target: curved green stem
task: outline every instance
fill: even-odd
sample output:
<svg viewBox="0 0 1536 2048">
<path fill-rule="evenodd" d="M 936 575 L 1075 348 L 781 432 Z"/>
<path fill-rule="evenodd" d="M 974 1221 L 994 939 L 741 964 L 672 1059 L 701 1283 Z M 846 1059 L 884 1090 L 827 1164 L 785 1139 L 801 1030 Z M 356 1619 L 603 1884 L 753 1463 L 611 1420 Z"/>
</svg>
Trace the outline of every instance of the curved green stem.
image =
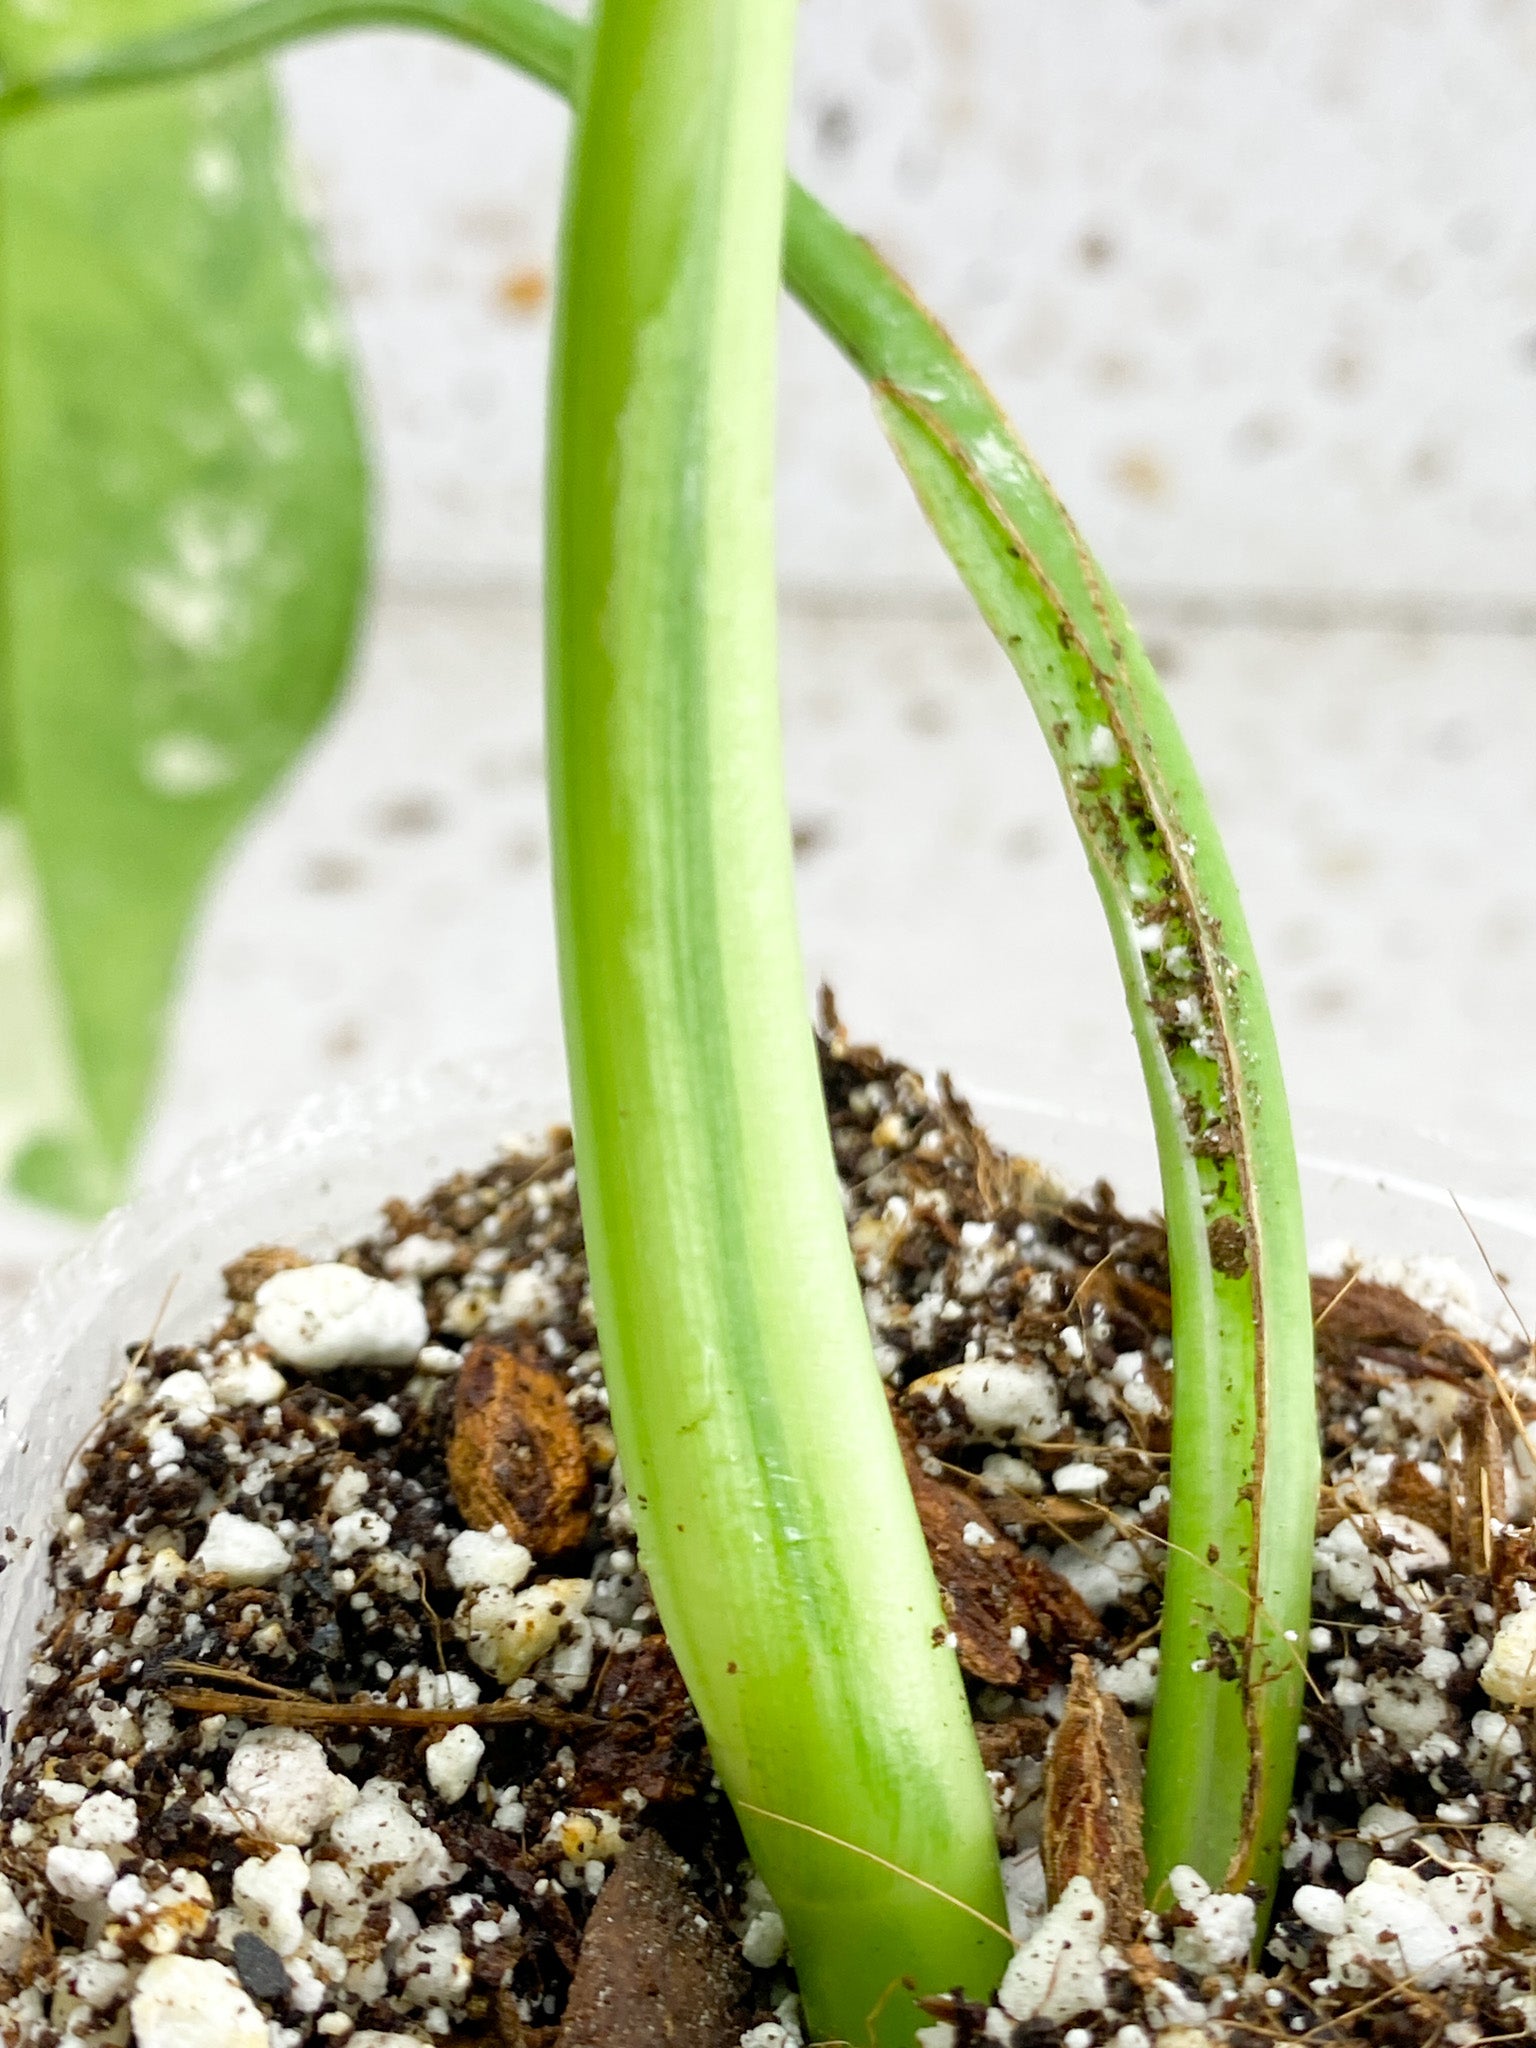
<svg viewBox="0 0 1536 2048">
<path fill-rule="evenodd" d="M 1190 760 L 1141 647 L 1085 545 L 993 399 L 933 320 L 871 251 L 798 187 L 788 188 L 784 271 L 789 287 L 874 386 L 881 416 L 925 508 L 1022 678 L 1056 760 L 1109 920 L 1152 1105 L 1163 1179 L 1175 1297 L 1176 1404 L 1162 1670 L 1149 1762 L 1147 1840 L 1154 1885 L 1178 1862 L 1193 1862 L 1212 1881 L 1272 1883 L 1294 1765 L 1318 1472 L 1309 1298 L 1294 1151 L 1273 1033 L 1238 896 Z M 568 94 L 584 32 L 538 0 L 257 0 L 211 22 L 14 86 L 0 106 L 97 89 L 251 53 L 285 37 L 373 20 L 438 28 L 493 51 Z"/>
<path fill-rule="evenodd" d="M 1154 1117 L 1168 1227 L 1174 1303 L 1175 1407 L 1161 1669 L 1148 1761 L 1145 1832 L 1154 1894 L 1175 1864 L 1192 1863 L 1214 1884 L 1272 1886 L 1292 1783 L 1302 1692 L 1319 1462 L 1312 1375 L 1311 1306 L 1298 1175 L 1277 1048 L 1237 890 L 1182 736 L 1124 611 L 1053 491 L 984 385 L 900 281 L 805 192 L 790 193 L 786 271 L 798 294 L 875 387 L 877 409 L 928 516 L 1024 683 L 1058 768 L 1110 925 Z"/>
<path fill-rule="evenodd" d="M 569 98 L 586 31 L 582 24 L 539 0 L 246 0 L 151 36 L 130 33 L 104 44 L 99 21 L 92 21 L 90 38 L 73 54 L 52 54 L 46 67 L 0 78 L 0 118 L 23 114 L 49 104 L 185 76 L 240 63 L 287 44 L 353 28 L 412 27 L 444 36 L 510 63 L 544 85 Z M 57 30 L 50 25 L 50 48 L 58 42 Z"/>
<path fill-rule="evenodd" d="M 1002 1895 L 988 1798 L 962 1685 L 876 1369 L 846 1231 L 805 1005 L 779 744 L 773 557 L 773 424 L 785 124 L 794 0 L 604 0 L 578 102 L 555 337 L 547 563 L 549 769 L 562 988 L 584 1223 L 613 1424 L 656 1601 L 756 1860 L 784 1916 L 810 2023 L 819 2036 L 910 2043 L 914 2011 L 899 1986 L 992 1988 L 1007 1950 L 976 1916 L 1001 1919 Z"/>
</svg>

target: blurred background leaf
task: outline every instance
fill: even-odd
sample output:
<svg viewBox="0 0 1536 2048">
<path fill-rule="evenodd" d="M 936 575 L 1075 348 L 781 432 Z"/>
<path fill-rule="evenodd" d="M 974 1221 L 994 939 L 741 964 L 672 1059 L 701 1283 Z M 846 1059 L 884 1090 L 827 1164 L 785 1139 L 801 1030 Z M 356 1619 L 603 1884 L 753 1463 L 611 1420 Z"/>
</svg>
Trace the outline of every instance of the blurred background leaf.
<svg viewBox="0 0 1536 2048">
<path fill-rule="evenodd" d="M 21 1192 L 78 1212 L 99 1209 L 120 1193 L 154 1080 L 179 960 L 200 898 L 223 849 L 323 721 L 345 673 L 365 572 L 366 480 L 353 389 L 331 291 L 290 186 L 277 110 L 265 74 L 252 68 L 29 118 L 0 135 L 0 1034 L 0 1139 Z M 0 5 L 0 63 L 12 77 L 36 60 L 189 16 L 186 0 L 86 0 L 49 19 Z"/>
</svg>

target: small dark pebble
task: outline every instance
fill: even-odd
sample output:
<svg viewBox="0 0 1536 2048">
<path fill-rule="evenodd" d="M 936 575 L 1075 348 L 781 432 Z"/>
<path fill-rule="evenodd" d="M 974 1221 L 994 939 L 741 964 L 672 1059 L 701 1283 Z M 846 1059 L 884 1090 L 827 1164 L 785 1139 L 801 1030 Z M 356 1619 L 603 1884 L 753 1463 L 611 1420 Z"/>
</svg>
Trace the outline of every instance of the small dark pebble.
<svg viewBox="0 0 1536 2048">
<path fill-rule="evenodd" d="M 291 1987 L 288 1973 L 278 1953 L 259 1936 L 251 1932 L 239 1932 L 234 1938 L 232 1946 L 236 1971 L 243 1986 L 252 1997 L 269 2002 L 277 2002 L 286 1998 Z"/>
</svg>

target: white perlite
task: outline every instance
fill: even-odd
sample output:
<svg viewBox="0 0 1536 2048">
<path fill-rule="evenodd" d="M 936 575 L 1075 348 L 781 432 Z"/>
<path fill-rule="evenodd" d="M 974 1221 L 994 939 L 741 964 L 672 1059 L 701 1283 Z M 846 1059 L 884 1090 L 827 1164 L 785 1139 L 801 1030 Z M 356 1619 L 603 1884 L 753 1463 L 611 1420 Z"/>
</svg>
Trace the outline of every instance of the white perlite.
<svg viewBox="0 0 1536 2048">
<path fill-rule="evenodd" d="M 749 1923 L 742 1937 L 741 1952 L 744 1960 L 754 1968 L 770 1968 L 782 1958 L 786 1945 L 786 1933 L 781 1916 L 774 1910 L 759 1914 Z"/>
<path fill-rule="evenodd" d="M 481 1696 L 478 1684 L 467 1676 L 456 1672 L 433 1673 L 420 1671 L 417 1676 L 417 1704 L 422 1707 L 437 1709 L 458 1708 L 478 1704 Z"/>
<path fill-rule="evenodd" d="M 330 1770 L 322 1744 L 306 1731 L 280 1727 L 253 1729 L 240 1738 L 228 1767 L 222 1805 L 247 1831 L 262 1834 L 280 1844 L 307 1845 L 317 1832 L 345 1812 L 358 1797 L 352 1782 Z"/>
<path fill-rule="evenodd" d="M 1339 1601 L 1356 1602 L 1373 1592 L 1376 1581 L 1376 1559 L 1354 1521 L 1344 1520 L 1316 1540 L 1314 1547 L 1314 1569 L 1324 1580 L 1324 1590 Z"/>
<path fill-rule="evenodd" d="M 85 1786 L 54 1778 L 44 1778 L 36 1787 L 38 1795 L 56 1807 L 73 1809 L 81 1805 L 87 1795 Z"/>
<path fill-rule="evenodd" d="M 1389 1857 L 1404 1853 L 1423 1824 L 1403 1809 L 1378 1802 L 1368 1807 L 1360 1817 L 1357 1828 L 1360 1841 L 1380 1846 Z"/>
<path fill-rule="evenodd" d="M 1251 1899 L 1239 1894 L 1215 1893 L 1205 1879 L 1191 1866 L 1177 1866 L 1169 1872 L 1169 1885 L 1177 1904 L 1192 1916 L 1193 1925 L 1179 1927 L 1173 1934 L 1173 1960 L 1199 1978 L 1241 1964 L 1253 1948 L 1256 1930 L 1255 1904 Z"/>
<path fill-rule="evenodd" d="M 10 1975 L 16 1970 L 32 1937 L 32 1927 L 8 1878 L 0 1873 L 0 1975 Z"/>
<path fill-rule="evenodd" d="M 286 1844 L 269 1858 L 251 1857 L 238 1866 L 232 1878 L 232 1898 L 250 1927 L 283 1958 L 295 1954 L 303 1943 L 306 1931 L 302 1921 L 309 1866 L 300 1848 Z"/>
<path fill-rule="evenodd" d="M 1098 1675 L 1099 1690 L 1115 1697 L 1131 1712 L 1149 1711 L 1156 1696 L 1160 1663 L 1160 1649 L 1156 1644 L 1144 1646 L 1122 1664 L 1101 1669 Z"/>
<path fill-rule="evenodd" d="M 249 1404 L 264 1406 L 280 1401 L 287 1391 L 288 1383 L 268 1359 L 237 1353 L 219 1366 L 212 1378 L 211 1389 L 220 1405 L 231 1408 Z"/>
<path fill-rule="evenodd" d="M 344 1563 L 355 1556 L 373 1553 L 388 1548 L 391 1533 L 389 1523 L 380 1515 L 369 1509 L 359 1509 L 339 1516 L 333 1525 L 331 1535 L 333 1561 Z"/>
<path fill-rule="evenodd" d="M 70 1991 L 94 2013 L 104 2013 L 122 2000 L 130 1987 L 131 1973 L 124 1963 L 95 1951 L 91 1951 L 68 1959 L 64 1962 L 65 1980 Z"/>
<path fill-rule="evenodd" d="M 405 2001 L 426 2008 L 437 2008 L 462 2002 L 472 1983 L 472 1966 L 463 1953 L 462 1937 L 454 1926 L 438 1925 L 423 1930 L 405 1944 L 394 1967 Z"/>
<path fill-rule="evenodd" d="M 1497 1873 L 1493 1880 L 1494 1895 L 1507 1918 L 1515 1928 L 1524 1931 L 1536 1930 L 1536 1834 L 1523 1834 L 1508 1825 L 1497 1824 L 1483 1828 L 1477 1838 L 1478 1852 L 1485 1862 L 1496 1867 Z"/>
<path fill-rule="evenodd" d="M 948 1407 L 966 1423 L 976 1440 L 1008 1445 L 1050 1442 L 1061 1427 L 1061 1407 L 1057 1383 L 1049 1368 L 1039 1362 L 977 1361 L 943 1368 L 916 1381 L 909 1395 L 925 1399 L 934 1407 Z"/>
<path fill-rule="evenodd" d="M 547 1276 L 530 1268 L 524 1268 L 510 1274 L 502 1287 L 497 1308 L 492 1322 L 495 1328 L 514 1328 L 539 1325 L 559 1313 L 560 1299 L 558 1290 Z"/>
<path fill-rule="evenodd" d="M 1416 1673 L 1396 1674 L 1376 1674 L 1364 1681 L 1364 1706 L 1369 1719 L 1379 1728 L 1397 1737 L 1412 1752 L 1445 1724 L 1450 1714 L 1449 1702 L 1434 1680 Z"/>
<path fill-rule="evenodd" d="M 1038 1928 L 1014 1955 L 997 1994 L 997 2003 L 1016 2021 L 1039 2019 L 1060 2024 L 1083 2011 L 1103 2007 L 1107 1996 L 1105 1965 L 1112 1953 L 1103 1944 L 1105 1910 L 1086 1877 L 1074 1876 Z"/>
<path fill-rule="evenodd" d="M 465 1530 L 454 1536 L 447 1548 L 447 1571 L 451 1583 L 460 1590 L 501 1586 L 516 1587 L 526 1578 L 534 1563 L 530 1551 L 510 1537 L 504 1527 L 498 1524 L 488 1531 Z"/>
<path fill-rule="evenodd" d="M 116 1871 L 111 1859 L 100 1849 L 80 1849 L 61 1845 L 49 1849 L 44 1867 L 49 1884 L 60 1896 L 73 1903 L 86 1904 L 104 1898 L 113 1885 Z"/>
<path fill-rule="evenodd" d="M 485 1751 L 484 1740 L 472 1725 L 462 1724 L 449 1729 L 427 1749 L 424 1768 L 431 1786 L 446 1803 L 452 1804 L 463 1798 L 473 1784 Z"/>
<path fill-rule="evenodd" d="M 1040 1846 L 1031 1846 L 1003 1858 L 1001 1865 L 1008 1926 L 1013 1936 L 1020 1941 L 1032 1933 L 1048 1909 L 1049 1902 Z"/>
<path fill-rule="evenodd" d="M 216 1396 L 213 1388 L 200 1372 L 185 1368 L 169 1375 L 151 1391 L 150 1405 L 173 1411 L 191 1423 L 207 1418 L 216 1407 Z"/>
<path fill-rule="evenodd" d="M 165 1882 L 149 1889 L 135 1872 L 119 1876 L 108 1891 L 106 1902 L 108 1914 L 150 1954 L 169 1954 L 180 1949 L 184 1940 L 200 1938 L 210 1919 L 214 1900 L 206 1878 L 197 1870 L 174 1869 Z"/>
<path fill-rule="evenodd" d="M 1331 1938 L 1343 1934 L 1348 1922 L 1345 1895 L 1327 1887 L 1305 1885 L 1298 1888 L 1293 1897 L 1293 1909 L 1302 1923 Z"/>
<path fill-rule="evenodd" d="M 82 1846 L 106 1849 L 129 1844 L 138 1832 L 139 1816 L 133 1801 L 108 1789 L 91 1795 L 75 1807 L 70 1825 L 75 1842 Z"/>
<path fill-rule="evenodd" d="M 428 1338 L 427 1316 L 419 1298 L 411 1289 L 370 1277 L 349 1264 L 327 1263 L 281 1270 L 265 1281 L 255 1295 L 254 1332 L 285 1363 L 307 1374 L 321 1374 L 348 1366 L 403 1367 L 412 1363 Z"/>
<path fill-rule="evenodd" d="M 1052 1567 L 1066 1580 L 1095 1613 L 1102 1613 L 1109 1604 L 1131 1598 L 1146 1582 L 1145 1562 L 1135 1544 L 1120 1536 L 1113 1525 L 1106 1525 L 1088 1536 L 1060 1546 L 1051 1556 Z"/>
<path fill-rule="evenodd" d="M 1109 1476 L 1104 1468 L 1087 1461 L 1077 1460 L 1060 1467 L 1053 1476 L 1053 1484 L 1056 1491 L 1064 1495 L 1082 1497 L 1095 1493 L 1105 1484 Z"/>
<path fill-rule="evenodd" d="M 330 1484 L 326 1498 L 326 1510 L 332 1517 L 343 1518 L 361 1506 L 369 1491 L 370 1481 L 368 1472 L 362 1466 L 350 1464 L 342 1467 Z"/>
<path fill-rule="evenodd" d="M 387 1273 L 394 1279 L 429 1279 L 446 1271 L 453 1265 L 459 1249 L 453 1240 L 416 1233 L 407 1236 L 384 1252 L 382 1262 Z"/>
<path fill-rule="evenodd" d="M 141 1973 L 129 2008 L 135 2048 L 269 2048 L 266 2020 L 230 1970 L 216 1961 L 170 1955 L 153 1958 Z"/>
<path fill-rule="evenodd" d="M 1359 1603 L 1379 1585 L 1410 1584 L 1428 1573 L 1447 1569 L 1451 1554 L 1436 1533 L 1409 1517 L 1390 1511 L 1376 1510 L 1362 1521 L 1346 1518 L 1318 1539 L 1314 1547 L 1314 1567 L 1323 1577 L 1325 1590 L 1338 1600 Z"/>
<path fill-rule="evenodd" d="M 553 1579 L 518 1592 L 507 1586 L 495 1586 L 467 1596 L 460 1606 L 457 1625 L 473 1661 L 499 1682 L 509 1686 L 558 1645 L 564 1633 L 582 1616 L 592 1583 L 583 1579 Z"/>
<path fill-rule="evenodd" d="M 746 1924 L 740 1939 L 743 1958 L 754 1968 L 770 1968 L 779 1961 L 786 1949 L 786 1932 L 782 1916 L 762 1878 L 754 1872 L 747 1884 L 744 1902 Z"/>
<path fill-rule="evenodd" d="M 265 1586 L 280 1578 L 291 1563 L 289 1552 L 277 1534 L 263 1525 L 222 1510 L 213 1514 L 203 1541 L 193 1560 L 207 1575 L 222 1577 L 232 1586 Z"/>
<path fill-rule="evenodd" d="M 1536 1706 L 1536 1605 L 1507 1615 L 1500 1625 L 1479 1674 L 1479 1682 L 1488 1696 L 1504 1704 L 1522 1707 Z"/>
<path fill-rule="evenodd" d="M 1488 1872 L 1463 1870 L 1425 1880 L 1412 1871 L 1378 1860 L 1370 1862 L 1364 1880 L 1344 1896 L 1322 1887 L 1301 1886 L 1294 1896 L 1294 1911 L 1302 1921 L 1328 1936 L 1328 1972 L 1340 1985 L 1367 1989 L 1384 1971 L 1399 1982 L 1411 1979 L 1426 1991 L 1463 1978 L 1476 1963 L 1491 1932 L 1493 1913 Z"/>
<path fill-rule="evenodd" d="M 368 1782 L 356 1804 L 331 1827 L 331 1844 L 355 1870 L 365 1872 L 386 1896 L 401 1900 L 449 1882 L 453 1866 L 436 1834 L 420 1824 L 403 1803 L 399 1784 L 376 1777 Z"/>
</svg>

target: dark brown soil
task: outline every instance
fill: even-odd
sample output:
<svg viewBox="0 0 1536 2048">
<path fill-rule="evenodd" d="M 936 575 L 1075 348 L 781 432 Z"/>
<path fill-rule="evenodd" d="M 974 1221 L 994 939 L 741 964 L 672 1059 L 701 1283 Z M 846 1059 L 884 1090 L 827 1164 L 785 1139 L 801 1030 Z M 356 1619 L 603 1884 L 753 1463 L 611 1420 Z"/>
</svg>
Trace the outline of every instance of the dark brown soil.
<svg viewBox="0 0 1536 2048">
<path fill-rule="evenodd" d="M 0 2042 L 123 2044 L 152 1964 L 169 1954 L 222 1969 L 280 2048 L 369 2037 L 584 2048 L 793 2048 L 798 2020 L 777 1915 L 751 1870 L 637 1564 L 593 1328 L 568 1134 L 555 1131 L 386 1214 L 380 1232 L 339 1255 L 360 1273 L 420 1294 L 429 1340 L 414 1364 L 295 1369 L 262 1333 L 258 1292 L 298 1256 L 262 1246 L 231 1263 L 225 1323 L 201 1345 L 144 1350 L 85 1453 L 53 1556 L 57 1598 L 16 1727 L 0 1849 Z M 1218 1955 L 1195 1908 L 1134 1924 L 1134 1845 L 1111 1829 L 1087 1861 L 1066 1835 L 1104 1825 L 1089 1780 L 1111 1772 L 1126 1804 L 1154 1685 L 1172 1366 L 1166 1245 L 1158 1223 L 1121 1215 L 1107 1186 L 1079 1198 L 994 1149 L 960 1102 L 832 1029 L 822 1050 L 826 1095 L 874 1337 L 996 1797 L 999 1838 L 1021 1931 L 1039 1928 L 1047 1896 L 1102 1863 L 1117 1948 L 1099 2007 L 1059 2015 L 991 2012 L 993 2041 L 1135 2048 L 1191 2025 L 1228 2041 L 1493 2041 L 1535 2025 L 1522 1901 L 1536 1914 L 1529 1715 L 1483 1691 L 1483 1661 L 1532 1580 L 1525 1359 L 1369 1276 L 1317 1282 L 1320 1412 L 1327 1457 L 1309 1710 L 1285 1889 L 1261 1977 Z M 1477 1870 L 1483 1916 L 1458 1954 L 1409 1971 L 1396 1936 L 1358 1967 L 1305 1887 L 1350 1896 L 1384 1865 L 1409 1876 Z M 231 1790 L 262 1749 L 258 1729 L 287 1729 L 319 1775 L 311 1826 L 292 1821 L 293 1761 L 276 1805 Z M 243 1583 L 199 1556 L 216 1515 L 279 1559 Z M 537 1654 L 516 1670 L 509 1609 L 533 1590 L 542 1603 Z M 458 1540 L 496 1525 L 532 1555 L 520 1584 L 493 1582 L 507 1553 Z M 395 1831 L 396 1861 L 357 1847 L 360 1813 Z M 306 1872 L 287 1912 L 270 1895 L 296 1854 Z M 987 2020 L 976 2008 L 946 2012 L 958 2048 Z"/>
</svg>

